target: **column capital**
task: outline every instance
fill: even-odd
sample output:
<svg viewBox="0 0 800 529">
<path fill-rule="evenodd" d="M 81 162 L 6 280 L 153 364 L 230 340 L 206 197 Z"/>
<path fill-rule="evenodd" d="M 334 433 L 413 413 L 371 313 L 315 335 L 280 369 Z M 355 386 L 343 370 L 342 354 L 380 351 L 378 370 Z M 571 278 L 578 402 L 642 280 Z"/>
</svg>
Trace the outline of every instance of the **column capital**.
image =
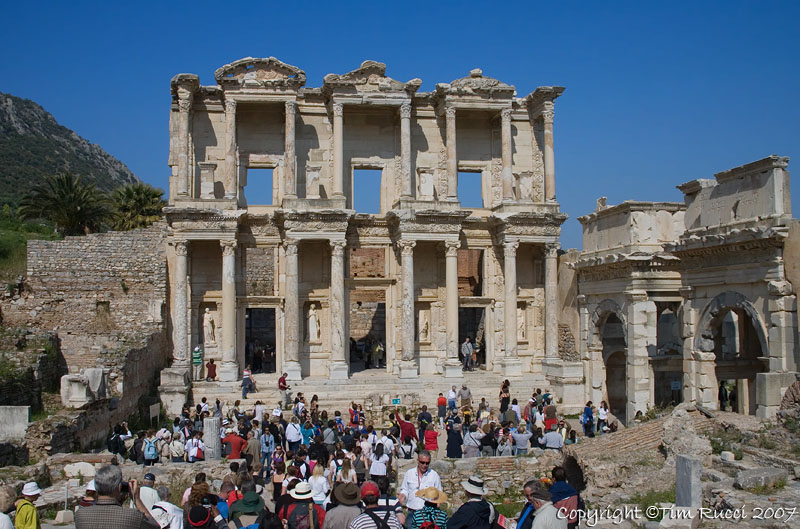
<svg viewBox="0 0 800 529">
<path fill-rule="evenodd" d="M 332 249 L 333 255 L 342 256 L 347 245 L 347 240 L 340 240 L 336 239 L 338 240 L 334 240 L 328 241 Z"/>
<path fill-rule="evenodd" d="M 403 255 L 413 255 L 413 251 L 417 241 L 405 239 L 400 239 L 402 240 L 397 241 L 397 245 L 400 249 Z"/>
<path fill-rule="evenodd" d="M 456 116 L 456 108 L 452 106 L 448 106 L 445 108 L 445 112 L 446 118 L 450 119 L 454 119 Z"/>
<path fill-rule="evenodd" d="M 542 103 L 541 112 L 541 116 L 545 123 L 549 124 L 553 124 L 554 120 L 554 103 L 551 101 L 546 101 Z"/>
<path fill-rule="evenodd" d="M 511 108 L 503 108 L 500 113 L 501 117 L 503 121 L 509 121 L 511 120 L 512 110 Z"/>
<path fill-rule="evenodd" d="M 406 119 L 410 119 L 412 110 L 412 107 L 410 102 L 406 102 L 401 104 L 400 109 L 400 114 L 401 118 Z"/>
<path fill-rule="evenodd" d="M 558 256 L 558 251 L 561 247 L 560 243 L 546 243 L 545 246 L 545 256 L 548 258 L 554 258 Z"/>
<path fill-rule="evenodd" d="M 444 242 L 446 251 L 446 257 L 456 257 L 458 249 L 460 249 L 461 245 L 461 241 L 448 240 Z"/>
<path fill-rule="evenodd" d="M 179 256 L 184 256 L 188 255 L 188 241 L 182 240 L 177 240 L 170 243 L 174 248 L 175 254 Z"/>
<path fill-rule="evenodd" d="M 648 296 L 646 290 L 629 290 L 624 292 L 626 299 L 631 302 L 642 302 L 648 300 Z"/>
<path fill-rule="evenodd" d="M 343 115 L 343 109 L 344 105 L 341 103 L 333 103 L 332 108 L 333 115 L 336 117 L 342 117 Z"/>
<path fill-rule="evenodd" d="M 222 248 L 223 256 L 229 256 L 234 254 L 236 248 L 238 243 L 234 238 L 230 240 L 220 240 L 220 244 Z"/>
<path fill-rule="evenodd" d="M 234 113 L 236 110 L 237 105 L 237 101 L 232 99 L 226 99 L 225 102 L 225 112 L 228 113 Z"/>
<path fill-rule="evenodd" d="M 504 255 L 510 257 L 514 257 L 519 246 L 519 241 L 506 241 L 503 245 L 504 251 Z"/>
<path fill-rule="evenodd" d="M 298 251 L 298 240 L 294 239 L 287 239 L 283 241 L 284 249 L 287 256 L 290 255 L 297 255 Z"/>
<path fill-rule="evenodd" d="M 695 290 L 695 288 L 691 286 L 683 286 L 678 289 L 679 294 L 685 299 L 688 299 L 693 297 Z"/>
<path fill-rule="evenodd" d="M 298 106 L 297 102 L 292 100 L 289 100 L 285 102 L 285 110 L 287 114 L 295 114 Z"/>
<path fill-rule="evenodd" d="M 191 93 L 187 98 L 179 97 L 178 102 L 179 111 L 183 113 L 187 113 L 191 110 L 192 103 Z"/>
</svg>

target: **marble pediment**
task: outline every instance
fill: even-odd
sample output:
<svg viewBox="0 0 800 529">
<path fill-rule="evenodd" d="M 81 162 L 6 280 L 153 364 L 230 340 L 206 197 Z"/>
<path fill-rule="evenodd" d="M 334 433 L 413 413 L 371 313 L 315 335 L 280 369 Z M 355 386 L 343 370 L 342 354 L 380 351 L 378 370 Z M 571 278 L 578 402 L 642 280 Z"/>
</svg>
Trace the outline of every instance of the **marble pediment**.
<svg viewBox="0 0 800 529">
<path fill-rule="evenodd" d="M 304 71 L 292 65 L 282 62 L 274 57 L 264 58 L 247 57 L 225 65 L 215 71 L 215 80 L 222 86 L 228 85 L 252 88 L 281 89 L 292 89 L 296 90 L 302 87 L 306 81 L 306 76 Z"/>
<path fill-rule="evenodd" d="M 408 95 L 415 93 L 423 82 L 419 79 L 413 79 L 404 83 L 385 76 L 386 67 L 384 63 L 369 60 L 363 62 L 359 68 L 350 72 L 341 75 L 335 74 L 329 74 L 324 77 L 323 91 L 330 94 L 334 93 L 343 94 L 366 94 L 391 93 L 402 93 Z"/>
<path fill-rule="evenodd" d="M 470 76 L 457 79 L 448 84 L 444 83 L 437 84 L 436 89 L 437 94 L 441 96 L 449 95 L 452 96 L 475 96 L 488 97 L 496 99 L 512 99 L 516 93 L 516 89 L 513 85 L 509 85 L 497 79 L 483 76 L 482 70 L 476 68 L 470 71 Z"/>
</svg>

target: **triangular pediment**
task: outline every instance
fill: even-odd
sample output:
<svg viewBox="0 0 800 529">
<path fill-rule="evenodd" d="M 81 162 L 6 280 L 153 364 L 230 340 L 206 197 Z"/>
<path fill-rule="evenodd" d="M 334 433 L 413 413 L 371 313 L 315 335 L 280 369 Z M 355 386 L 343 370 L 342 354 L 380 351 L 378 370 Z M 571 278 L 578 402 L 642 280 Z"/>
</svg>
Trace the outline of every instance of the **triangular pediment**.
<svg viewBox="0 0 800 529">
<path fill-rule="evenodd" d="M 505 98 L 509 98 L 513 97 L 516 91 L 514 86 L 506 84 L 497 79 L 489 77 L 484 77 L 480 69 L 475 69 L 471 71 L 469 76 L 457 79 L 448 84 L 443 84 L 437 85 L 437 92 L 441 94 L 467 96 L 488 96 Z"/>
<path fill-rule="evenodd" d="M 264 58 L 247 57 L 225 65 L 215 71 L 215 79 L 219 85 L 233 85 L 253 87 L 278 88 L 289 88 L 298 89 L 304 85 L 306 80 L 305 72 L 295 66 L 282 62 L 274 57 Z"/>
<path fill-rule="evenodd" d="M 386 64 L 369 60 L 363 62 L 359 68 L 341 75 L 335 74 L 327 74 L 324 79 L 324 90 L 330 93 L 337 92 L 375 93 L 380 92 L 401 92 L 412 94 L 418 90 L 422 80 L 414 79 L 405 83 L 395 80 L 385 75 Z"/>
</svg>

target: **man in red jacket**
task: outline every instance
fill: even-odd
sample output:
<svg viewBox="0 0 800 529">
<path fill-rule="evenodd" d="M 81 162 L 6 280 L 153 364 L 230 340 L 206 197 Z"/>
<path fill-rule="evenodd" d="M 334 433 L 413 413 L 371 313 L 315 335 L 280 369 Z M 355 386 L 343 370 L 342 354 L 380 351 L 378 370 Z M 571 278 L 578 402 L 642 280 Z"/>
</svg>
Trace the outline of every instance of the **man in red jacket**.
<svg viewBox="0 0 800 529">
<path fill-rule="evenodd" d="M 401 441 L 410 438 L 416 441 L 418 439 L 415 427 L 410 421 L 411 417 L 410 414 L 405 415 L 405 421 L 397 409 L 395 415 L 397 419 L 400 430 L 400 437 Z"/>
<path fill-rule="evenodd" d="M 228 455 L 228 460 L 236 460 L 242 458 L 241 452 L 247 442 L 239 435 L 235 433 L 233 429 L 229 428 L 226 431 L 226 435 L 223 439 L 223 443 L 229 443 L 231 447 L 230 455 Z"/>
</svg>

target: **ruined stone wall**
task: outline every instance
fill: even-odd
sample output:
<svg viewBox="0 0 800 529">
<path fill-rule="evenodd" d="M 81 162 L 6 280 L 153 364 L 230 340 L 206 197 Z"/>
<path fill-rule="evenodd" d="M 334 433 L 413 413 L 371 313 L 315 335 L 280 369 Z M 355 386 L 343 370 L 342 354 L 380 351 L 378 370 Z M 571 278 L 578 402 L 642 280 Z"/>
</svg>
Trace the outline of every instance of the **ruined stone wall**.
<svg viewBox="0 0 800 529">
<path fill-rule="evenodd" d="M 349 259 L 349 277 L 354 278 L 370 278 L 385 277 L 385 248 L 351 248 Z"/>
<path fill-rule="evenodd" d="M 272 296 L 274 293 L 274 266 L 275 262 L 274 255 L 275 251 L 274 248 L 244 248 L 245 278 L 245 289 L 248 296 Z"/>
</svg>

